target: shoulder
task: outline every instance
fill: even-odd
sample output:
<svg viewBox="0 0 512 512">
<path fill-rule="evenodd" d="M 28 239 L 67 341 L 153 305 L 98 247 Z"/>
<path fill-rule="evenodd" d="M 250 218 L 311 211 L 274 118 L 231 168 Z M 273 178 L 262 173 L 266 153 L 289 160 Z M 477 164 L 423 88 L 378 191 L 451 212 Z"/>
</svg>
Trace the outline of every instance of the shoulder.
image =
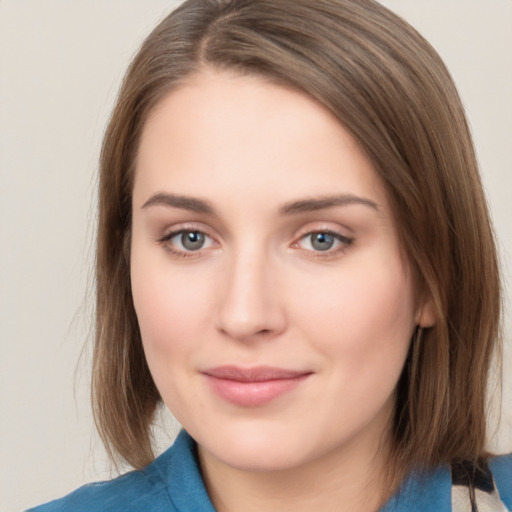
<svg viewBox="0 0 512 512">
<path fill-rule="evenodd" d="M 452 482 L 450 469 L 447 465 L 433 470 L 425 471 L 414 471 L 407 477 L 403 481 L 398 490 L 388 502 L 381 508 L 379 512 L 404 512 L 412 510 L 417 511 L 422 511 L 451 512 L 451 494 Z"/>
<path fill-rule="evenodd" d="M 452 512 L 481 509 L 477 506 L 480 502 L 486 506 L 485 510 L 512 510 L 512 454 L 492 457 L 482 471 L 477 471 L 473 465 L 464 463 L 441 467 L 431 471 L 413 472 L 403 481 L 398 491 L 379 512 L 401 512 L 411 510 L 423 511 Z M 474 489 L 471 493 L 468 486 Z"/>
<path fill-rule="evenodd" d="M 143 510 L 147 509 L 151 498 L 152 510 L 159 511 L 169 509 L 169 497 L 162 482 L 155 481 L 141 471 L 136 471 L 110 481 L 93 483 L 83 486 L 62 498 L 31 509 L 29 512 L 102 512 L 118 510 L 130 511 Z"/>
<path fill-rule="evenodd" d="M 195 454 L 195 444 L 186 432 L 182 431 L 171 448 L 158 457 L 155 461 L 142 470 L 134 471 L 110 481 L 88 484 L 62 498 L 34 508 L 26 512 L 111 512 L 115 511 L 132 512 L 144 510 L 155 512 L 184 512 L 202 510 L 213 510 L 201 477 Z"/>
<path fill-rule="evenodd" d="M 497 456 L 489 460 L 489 465 L 497 488 L 501 499 L 508 508 L 512 511 L 512 453 L 510 454 Z"/>
<path fill-rule="evenodd" d="M 53 501 L 30 510 L 30 512 L 100 512 L 118 510 L 131 511 L 148 509 L 148 504 L 151 503 L 151 510 L 169 510 L 170 500 L 164 480 L 160 476 L 153 463 L 143 470 L 131 472 L 110 481 L 92 483 L 81 487 L 60 499 Z"/>
</svg>

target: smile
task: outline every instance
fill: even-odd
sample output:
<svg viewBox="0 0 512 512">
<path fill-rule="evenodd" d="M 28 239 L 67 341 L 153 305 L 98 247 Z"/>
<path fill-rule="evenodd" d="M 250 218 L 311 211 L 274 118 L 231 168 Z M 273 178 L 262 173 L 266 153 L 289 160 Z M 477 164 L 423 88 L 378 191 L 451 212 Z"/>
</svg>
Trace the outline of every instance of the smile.
<svg viewBox="0 0 512 512">
<path fill-rule="evenodd" d="M 297 371 L 271 367 L 255 367 L 246 369 L 234 366 L 222 366 L 209 369 L 202 372 L 214 393 L 231 403 L 239 406 L 252 407 L 263 405 L 296 388 L 310 376 L 312 372 Z"/>
</svg>

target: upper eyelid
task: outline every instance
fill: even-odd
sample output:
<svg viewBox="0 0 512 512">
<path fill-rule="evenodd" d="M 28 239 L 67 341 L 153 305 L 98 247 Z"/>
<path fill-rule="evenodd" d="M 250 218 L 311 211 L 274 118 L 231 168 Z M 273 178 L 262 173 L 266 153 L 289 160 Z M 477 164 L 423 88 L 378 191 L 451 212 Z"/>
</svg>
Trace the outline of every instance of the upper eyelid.
<svg viewBox="0 0 512 512">
<path fill-rule="evenodd" d="M 327 223 L 309 223 L 297 230 L 294 238 L 297 240 L 305 236 L 315 233 L 327 233 L 347 239 L 352 239 L 354 235 L 354 231 L 346 226 L 341 226 L 333 227 L 326 225 Z M 312 225 L 316 224 L 316 226 Z"/>
<path fill-rule="evenodd" d="M 328 234 L 332 236 L 342 242 L 353 242 L 355 239 L 351 236 L 347 236 L 343 234 L 333 230 L 327 230 L 310 230 L 299 236 L 294 240 L 297 240 L 291 244 L 294 245 L 305 238 L 314 234 Z"/>
<path fill-rule="evenodd" d="M 198 233 L 205 236 L 205 238 L 209 238 L 209 239 L 214 241 L 215 243 L 215 239 L 203 231 L 197 230 L 183 229 L 185 230 L 179 230 L 174 232 L 170 232 L 166 237 L 169 240 L 180 235 L 180 234 L 187 233 Z"/>
<path fill-rule="evenodd" d="M 168 237 L 174 235 L 176 235 L 182 232 L 196 232 L 201 233 L 215 239 L 211 232 L 212 230 L 202 223 L 191 223 L 185 222 L 183 223 L 177 223 L 167 227 L 161 230 L 162 234 L 160 238 Z"/>
<path fill-rule="evenodd" d="M 311 234 L 320 233 L 326 233 L 345 238 L 349 238 L 351 237 L 344 234 L 338 230 L 330 228 L 322 228 L 318 229 L 310 229 L 306 230 L 298 236 L 306 236 Z"/>
</svg>

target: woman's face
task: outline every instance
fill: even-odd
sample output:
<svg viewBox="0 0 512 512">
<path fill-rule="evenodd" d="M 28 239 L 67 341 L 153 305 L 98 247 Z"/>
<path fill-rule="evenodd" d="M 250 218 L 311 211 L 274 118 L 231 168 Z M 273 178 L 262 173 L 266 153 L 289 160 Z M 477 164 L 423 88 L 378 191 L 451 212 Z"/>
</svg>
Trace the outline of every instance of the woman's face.
<svg viewBox="0 0 512 512">
<path fill-rule="evenodd" d="M 138 155 L 133 196 L 133 224 L 131 262 L 133 297 L 148 364 L 164 402 L 209 458 L 236 468 L 263 470 L 286 469 L 338 454 L 374 452 L 389 424 L 394 404 L 394 393 L 420 313 L 414 299 L 413 281 L 399 249 L 396 230 L 382 182 L 350 134 L 322 107 L 304 95 L 253 77 L 205 71 L 168 95 L 151 114 L 145 126 Z"/>
</svg>

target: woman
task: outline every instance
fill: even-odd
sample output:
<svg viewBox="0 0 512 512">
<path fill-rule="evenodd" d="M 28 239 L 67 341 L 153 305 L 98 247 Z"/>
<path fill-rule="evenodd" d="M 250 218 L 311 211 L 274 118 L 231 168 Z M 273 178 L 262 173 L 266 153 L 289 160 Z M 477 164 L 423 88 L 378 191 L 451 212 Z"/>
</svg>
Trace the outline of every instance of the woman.
<svg viewBox="0 0 512 512">
<path fill-rule="evenodd" d="M 490 364 L 499 344 L 500 286 L 494 241 L 467 123 L 453 82 L 435 51 L 409 26 L 373 0 L 185 1 L 152 32 L 130 66 L 105 137 L 101 161 L 97 267 L 97 326 L 93 378 L 93 395 L 98 428 L 110 454 L 128 462 L 137 470 L 111 482 L 90 485 L 36 510 L 370 510 L 505 510 L 512 507 L 512 457 L 492 457 L 486 452 L 485 395 Z M 184 427 L 174 446 L 153 462 L 150 431 L 155 411 L 163 401 Z"/>
</svg>

